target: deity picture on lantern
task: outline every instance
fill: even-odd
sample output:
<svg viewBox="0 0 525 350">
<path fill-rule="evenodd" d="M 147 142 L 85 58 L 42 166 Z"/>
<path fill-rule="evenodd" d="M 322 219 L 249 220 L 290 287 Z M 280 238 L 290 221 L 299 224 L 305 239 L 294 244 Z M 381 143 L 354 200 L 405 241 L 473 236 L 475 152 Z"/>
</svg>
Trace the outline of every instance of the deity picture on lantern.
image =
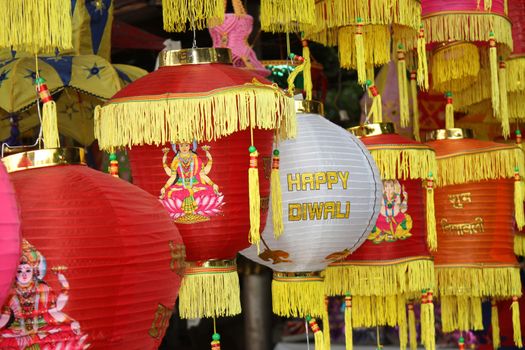
<svg viewBox="0 0 525 350">
<path fill-rule="evenodd" d="M 407 214 L 408 204 L 408 193 L 398 180 L 383 180 L 383 201 L 379 215 L 374 228 L 367 239 L 377 244 L 384 242 L 394 242 L 398 240 L 404 240 L 412 236 L 410 232 L 413 224 L 411 216 Z"/>
<path fill-rule="evenodd" d="M 220 192 L 218 185 L 214 183 L 208 175 L 212 168 L 213 160 L 210 152 L 210 147 L 205 145 L 200 148 L 205 152 L 207 160 L 205 164 L 197 154 L 197 145 L 194 141 L 193 145 L 189 143 L 172 144 L 172 148 L 176 155 L 171 162 L 171 166 L 167 163 L 169 148 L 162 149 L 164 154 L 162 159 L 164 170 L 169 177 L 164 186 L 160 192 L 160 201 L 168 211 L 171 217 L 176 223 L 185 224 L 189 224 L 207 221 L 213 216 L 219 215 L 222 211 L 224 195 Z"/>
<path fill-rule="evenodd" d="M 77 350 L 86 349 L 90 346 L 86 342 L 88 335 L 81 332 L 79 323 L 65 314 L 63 310 L 68 301 L 69 284 L 64 274 L 66 267 L 62 266 L 51 269 L 56 275 L 61 287 L 58 297 L 53 290 L 44 280 L 47 268 L 45 257 L 32 245 L 25 238 L 22 242 L 22 252 L 12 292 L 2 310 L 0 318 L 0 349 L 66 349 Z"/>
</svg>

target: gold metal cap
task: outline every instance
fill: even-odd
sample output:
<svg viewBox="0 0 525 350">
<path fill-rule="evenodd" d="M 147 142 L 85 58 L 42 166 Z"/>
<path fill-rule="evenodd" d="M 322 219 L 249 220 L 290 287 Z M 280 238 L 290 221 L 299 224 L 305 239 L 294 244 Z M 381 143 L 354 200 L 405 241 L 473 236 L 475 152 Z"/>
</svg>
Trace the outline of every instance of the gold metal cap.
<svg viewBox="0 0 525 350">
<path fill-rule="evenodd" d="M 232 64 L 232 59 L 231 50 L 228 48 L 193 48 L 189 49 L 171 50 L 162 51 L 159 60 L 159 67 L 170 66 L 175 66 L 193 64 L 209 64 L 211 63 Z"/>
<path fill-rule="evenodd" d="M 198 261 L 188 261 L 186 262 L 186 266 L 190 268 L 200 268 L 221 267 L 236 267 L 236 260 L 235 258 L 233 259 L 214 259 Z"/>
<path fill-rule="evenodd" d="M 382 135 L 389 134 L 394 134 L 396 133 L 394 124 L 390 122 L 386 122 L 382 123 L 372 123 L 354 127 L 346 129 L 353 134 L 358 137 L 365 137 Z"/>
<path fill-rule="evenodd" d="M 443 140 L 447 139 L 451 140 L 464 139 L 470 139 L 474 138 L 474 132 L 470 129 L 453 128 L 449 129 L 439 129 L 429 132 L 427 132 L 426 137 L 426 141 Z"/>
<path fill-rule="evenodd" d="M 305 113 L 320 114 L 318 115 L 324 116 L 324 106 L 322 102 L 313 100 L 303 100 L 301 101 L 295 101 L 295 107 L 296 113 Z"/>
<path fill-rule="evenodd" d="M 6 168 L 8 173 L 37 168 L 49 167 L 61 165 L 86 165 L 84 149 L 69 147 L 67 148 L 62 148 L 44 149 L 22 152 L 7 156 L 1 159 Z"/>
</svg>

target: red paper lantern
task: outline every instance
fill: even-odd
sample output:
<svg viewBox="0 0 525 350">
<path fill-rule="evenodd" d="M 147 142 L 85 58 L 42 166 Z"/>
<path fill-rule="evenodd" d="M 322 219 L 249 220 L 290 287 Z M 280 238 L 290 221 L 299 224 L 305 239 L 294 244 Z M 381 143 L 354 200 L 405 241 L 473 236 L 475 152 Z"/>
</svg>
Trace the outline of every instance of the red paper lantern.
<svg viewBox="0 0 525 350">
<path fill-rule="evenodd" d="M 2 164 L 0 164 L 0 206 L 1 210 L 0 219 L 0 305 L 4 302 L 9 293 L 18 263 L 20 252 L 20 220 L 14 190 L 8 178 L 7 172 Z"/>
<path fill-rule="evenodd" d="M 235 257 L 238 251 L 257 241 L 260 230 L 264 230 L 270 189 L 269 181 L 273 135 L 276 130 L 283 138 L 295 134 L 295 113 L 293 100 L 266 80 L 247 70 L 232 67 L 230 50 L 221 48 L 167 51 L 161 56 L 160 69 L 129 85 L 112 98 L 96 115 L 98 138 L 102 148 L 128 147 L 134 183 L 159 198 L 178 226 L 187 248 L 188 267 L 179 296 L 180 314 L 184 318 L 227 316 L 241 313 Z"/>
<path fill-rule="evenodd" d="M 184 247 L 178 231 L 155 198 L 131 184 L 85 167 L 83 150 L 70 148 L 41 150 L 13 155 L 3 159 L 17 194 L 21 211 L 23 244 L 17 275 L 11 296 L 4 306 L 0 320 L 0 349 L 83 349 L 90 345 L 89 349 L 157 349 L 164 334 L 174 306 L 183 271 Z"/>
</svg>

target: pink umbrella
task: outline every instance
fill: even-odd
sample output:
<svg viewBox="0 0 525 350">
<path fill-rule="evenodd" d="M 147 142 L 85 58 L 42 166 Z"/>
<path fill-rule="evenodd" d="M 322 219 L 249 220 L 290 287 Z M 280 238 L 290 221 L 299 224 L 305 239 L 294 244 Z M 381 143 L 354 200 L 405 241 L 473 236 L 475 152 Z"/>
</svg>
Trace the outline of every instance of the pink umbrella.
<svg viewBox="0 0 525 350">
<path fill-rule="evenodd" d="M 18 209 L 14 190 L 10 182 L 6 170 L 0 161 L 0 254 L 0 305 L 3 304 L 11 288 L 12 282 L 14 278 L 18 264 L 21 251 L 20 244 L 20 222 Z"/>
</svg>

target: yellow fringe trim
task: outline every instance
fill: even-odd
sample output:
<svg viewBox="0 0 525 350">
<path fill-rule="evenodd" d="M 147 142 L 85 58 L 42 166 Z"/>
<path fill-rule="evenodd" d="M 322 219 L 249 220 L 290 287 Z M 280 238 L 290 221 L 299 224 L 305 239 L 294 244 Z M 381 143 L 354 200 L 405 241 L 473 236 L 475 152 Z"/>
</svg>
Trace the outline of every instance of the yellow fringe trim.
<svg viewBox="0 0 525 350">
<path fill-rule="evenodd" d="M 186 274 L 182 281 L 181 287 L 179 293 L 179 306 L 181 318 L 219 317 L 236 315 L 241 313 L 240 295 L 239 288 L 239 280 L 237 271 L 219 272 L 214 272 L 212 268 L 207 270 L 203 268 L 202 273 Z"/>
<path fill-rule="evenodd" d="M 384 297 L 374 296 L 353 296 L 352 309 L 352 319 L 353 327 L 371 327 L 388 325 L 386 326 L 398 326 L 402 320 L 406 323 L 406 316 L 404 308 L 400 308 L 400 304 L 404 306 L 406 301 L 405 297 L 401 295 L 393 295 Z"/>
<path fill-rule="evenodd" d="M 331 338 L 330 331 L 329 314 L 328 309 L 329 303 L 328 305 L 328 300 L 325 296 L 325 305 L 324 312 L 322 320 L 323 329 L 324 341 L 324 345 L 325 349 L 331 349 Z"/>
<path fill-rule="evenodd" d="M 521 332 L 520 310 L 519 305 L 519 304 L 516 297 L 513 297 L 513 300 L 511 306 L 512 311 L 513 333 L 513 339 L 516 346 L 520 348 L 523 347 Z"/>
<path fill-rule="evenodd" d="M 61 51 L 69 50 L 73 47 L 72 39 L 71 0 L 7 0 L 1 2 L 0 8 L 3 18 L 7 20 L 9 24 L 4 25 L 0 33 L 0 47 L 8 48 L 12 48 L 17 51 L 22 51 L 34 54 L 41 53 L 54 53 L 57 48 Z"/>
<path fill-rule="evenodd" d="M 516 92 L 509 93 L 508 97 L 509 119 L 514 120 L 525 120 L 525 91 L 520 91 Z M 512 80 L 511 78 L 507 80 Z"/>
<path fill-rule="evenodd" d="M 518 233 L 516 233 L 514 237 L 514 253 L 519 256 L 525 256 L 525 235 Z"/>
<path fill-rule="evenodd" d="M 325 23 L 330 28 L 351 25 L 355 25 L 357 18 L 361 18 L 365 24 L 380 25 L 388 25 L 395 24 L 409 27 L 417 31 L 421 22 L 421 5 L 419 1 L 407 0 L 390 0 L 358 1 L 323 0 L 316 2 L 317 23 Z"/>
<path fill-rule="evenodd" d="M 276 239 L 280 237 L 284 230 L 283 220 L 282 199 L 282 192 L 279 174 L 279 169 L 271 169 L 271 196 L 272 216 L 272 220 L 274 235 Z"/>
<path fill-rule="evenodd" d="M 508 79 L 507 83 L 508 91 L 510 92 L 525 91 L 525 56 L 517 56 L 515 57 L 511 56 L 506 62 L 506 67 L 509 77 L 512 77 L 512 79 Z"/>
<path fill-rule="evenodd" d="M 524 188 L 523 190 L 524 185 L 520 178 L 519 174 L 516 173 L 515 177 L 514 186 L 514 197 L 515 215 L 516 225 L 520 231 L 525 225 L 524 201 Z"/>
<path fill-rule="evenodd" d="M 409 107 L 408 96 L 408 87 L 406 65 L 405 57 L 405 53 L 402 51 L 404 47 L 401 44 L 401 47 L 398 47 L 397 56 L 397 69 L 398 87 L 399 99 L 400 121 L 401 127 L 405 128 L 408 127 L 410 119 Z"/>
<path fill-rule="evenodd" d="M 383 297 L 403 294 L 410 295 L 419 295 L 422 289 L 426 289 L 434 286 L 435 281 L 433 261 L 429 258 L 423 257 L 418 257 L 410 260 L 398 261 L 392 261 L 364 262 L 362 263 L 346 261 L 334 263 L 328 266 L 325 273 L 325 286 L 327 295 L 344 295 L 347 291 L 351 293 L 355 301 L 356 296 L 379 296 Z M 360 313 L 355 310 L 354 315 Z"/>
<path fill-rule="evenodd" d="M 95 108 L 95 135 L 102 150 L 108 150 L 112 147 L 130 147 L 134 145 L 150 144 L 159 145 L 169 142 L 176 142 L 192 140 L 200 141 L 211 141 L 251 127 L 262 129 L 279 129 L 281 139 L 294 137 L 296 133 L 295 107 L 293 99 L 273 87 L 253 84 L 212 91 L 207 94 L 186 94 L 139 97 L 132 99 L 113 100 L 103 107 Z"/>
<path fill-rule="evenodd" d="M 444 266 L 436 266 L 436 270 L 437 286 L 440 297 L 447 296 L 488 297 L 510 297 L 516 295 L 521 295 L 521 284 L 519 266 L 511 266 L 491 267 L 484 265 L 482 266 L 456 266 L 452 267 Z"/>
<path fill-rule="evenodd" d="M 44 103 L 43 108 L 42 124 L 42 128 L 44 143 L 45 148 L 56 148 L 60 147 L 57 114 L 56 105 L 55 101 L 51 101 Z"/>
<path fill-rule="evenodd" d="M 286 317 L 305 317 L 310 314 L 313 317 L 322 317 L 325 311 L 323 278 L 313 279 L 297 277 L 291 278 L 278 278 L 274 277 L 272 284 L 272 307 L 275 314 Z"/>
<path fill-rule="evenodd" d="M 456 109 L 460 111 L 466 111 L 468 107 L 478 103 L 482 101 L 486 100 L 490 101 L 491 97 L 491 82 L 490 69 L 482 65 L 475 84 L 462 91 L 456 92 L 454 95 L 454 104 Z"/>
<path fill-rule="evenodd" d="M 482 315 L 482 311 L 481 298 L 477 297 L 459 296 L 444 296 L 440 298 L 441 310 L 441 319 L 443 332 L 452 332 L 456 330 L 464 331 L 475 330 L 483 330 Z"/>
<path fill-rule="evenodd" d="M 391 36 L 389 27 L 380 25 L 364 25 L 362 37 L 364 46 L 365 64 L 376 66 L 387 64 L 391 59 L 390 44 Z M 355 26 L 348 26 L 339 29 L 338 36 L 338 44 L 340 63 L 340 67 L 347 69 L 357 69 L 357 56 L 355 38 Z"/>
<path fill-rule="evenodd" d="M 423 22 L 425 26 L 425 33 L 427 38 L 427 42 L 448 42 L 451 40 L 455 41 L 484 42 L 488 42 L 489 31 L 493 30 L 495 35 L 495 39 L 498 44 L 502 44 L 506 46 L 502 54 L 506 56 L 505 52 L 510 52 L 513 50 L 512 25 L 508 18 L 494 13 L 486 12 L 474 12 L 444 11 L 429 16 L 423 17 Z"/>
<path fill-rule="evenodd" d="M 420 119 L 418 101 L 417 95 L 418 95 L 417 89 L 417 85 L 416 80 L 414 76 L 416 73 L 412 72 L 410 82 L 412 105 L 413 118 L 412 121 L 413 136 L 416 141 L 421 141 L 420 134 L 419 117 Z"/>
<path fill-rule="evenodd" d="M 400 350 L 405 350 L 407 349 L 408 339 L 408 331 L 407 314 L 405 300 L 401 300 L 404 302 L 398 302 L 397 307 L 398 305 L 398 312 L 397 310 L 398 315 L 399 337 L 400 346 Z"/>
<path fill-rule="evenodd" d="M 344 314 L 345 322 L 345 350 L 353 350 L 353 332 L 352 309 L 352 298 L 348 293 L 345 297 L 345 310 Z"/>
<path fill-rule="evenodd" d="M 410 145 L 369 145 L 368 149 L 373 157 L 376 164 L 383 179 L 426 179 L 429 173 L 436 174 L 438 167 L 434 150 L 424 145 Z"/>
<path fill-rule="evenodd" d="M 500 347 L 500 334 L 499 321 L 498 310 L 496 302 L 493 299 L 491 302 L 491 318 L 492 332 L 492 336 L 493 348 L 496 349 Z"/>
<path fill-rule="evenodd" d="M 224 5 L 223 0 L 162 0 L 162 5 L 164 29 L 169 32 L 181 32 L 187 29 L 204 29 L 212 24 L 216 25 L 221 24 L 224 20 Z"/>
<path fill-rule="evenodd" d="M 416 320 L 415 315 L 414 308 L 413 304 L 409 304 L 408 309 L 409 334 L 410 338 L 410 350 L 417 350 L 417 345 L 418 345 L 417 341 Z"/>
<path fill-rule="evenodd" d="M 517 146 L 510 146 L 502 149 L 481 149 L 473 151 L 469 153 L 464 152 L 445 156 L 437 156 L 437 160 L 439 173 L 436 179 L 437 186 L 443 186 L 503 178 L 514 178 L 514 171 L 516 166 L 519 166 L 520 175 L 523 176 L 524 162 L 522 152 Z"/>
<path fill-rule="evenodd" d="M 501 119 L 502 130 L 502 134 L 506 140 L 510 135 L 509 112 L 508 106 L 507 83 L 507 75 L 505 66 L 505 62 L 500 62 L 499 71 L 499 88 L 500 110 L 499 114 Z"/>
<path fill-rule="evenodd" d="M 469 43 L 453 43 L 440 48 L 435 51 L 432 56 L 432 80 L 433 90 L 440 92 L 450 91 L 455 92 L 463 90 L 474 84 L 479 73 L 480 67 L 479 52 L 475 44 Z"/>
<path fill-rule="evenodd" d="M 261 30 L 269 32 L 301 32 L 309 29 L 316 24 L 315 7 L 315 0 L 303 0 L 299 1 L 291 0 L 261 0 L 260 14 L 261 26 Z"/>
</svg>

